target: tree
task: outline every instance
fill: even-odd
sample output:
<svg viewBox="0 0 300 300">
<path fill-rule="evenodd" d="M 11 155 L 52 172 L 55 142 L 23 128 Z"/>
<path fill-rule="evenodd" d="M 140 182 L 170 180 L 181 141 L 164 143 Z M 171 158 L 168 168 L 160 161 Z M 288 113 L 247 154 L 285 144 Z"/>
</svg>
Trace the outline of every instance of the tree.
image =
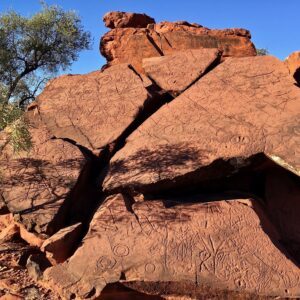
<svg viewBox="0 0 300 300">
<path fill-rule="evenodd" d="M 48 6 L 43 4 L 42 10 L 31 17 L 27 18 L 13 11 L 8 12 L 0 15 L 0 131 L 9 126 L 13 126 L 17 123 L 19 123 L 15 130 L 23 129 L 17 134 L 15 131 L 15 138 L 22 140 L 21 135 L 21 131 L 28 136 L 25 129 L 26 125 L 22 119 L 22 111 L 30 102 L 34 100 L 37 94 L 43 87 L 46 81 L 55 75 L 61 70 L 65 71 L 74 61 L 78 59 L 78 55 L 81 50 L 89 49 L 91 41 L 90 34 L 83 29 L 80 19 L 73 11 L 65 11 L 61 8 L 57 6 Z"/>
<path fill-rule="evenodd" d="M 258 48 L 257 50 L 256 48 L 257 54 L 258 56 L 262 56 L 269 55 L 269 51 L 267 49 L 263 48 Z"/>
</svg>

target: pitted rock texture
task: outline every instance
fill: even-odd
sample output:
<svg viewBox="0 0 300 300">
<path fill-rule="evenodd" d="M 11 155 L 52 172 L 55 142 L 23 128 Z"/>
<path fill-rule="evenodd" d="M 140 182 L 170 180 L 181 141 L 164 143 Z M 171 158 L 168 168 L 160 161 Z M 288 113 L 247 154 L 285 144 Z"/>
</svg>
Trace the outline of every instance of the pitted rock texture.
<svg viewBox="0 0 300 300">
<path fill-rule="evenodd" d="M 300 91 L 294 84 L 284 63 L 273 57 L 229 58 L 198 81 L 190 88 L 170 103 L 162 108 L 139 127 L 127 140 L 127 144 L 111 160 L 110 169 L 104 183 L 105 190 L 113 190 L 123 188 L 141 189 L 146 186 L 150 186 L 160 182 L 171 181 L 199 170 L 211 165 L 219 160 L 228 161 L 228 164 L 243 165 L 246 159 L 258 153 L 265 153 L 276 162 L 299 175 L 300 167 L 300 157 L 299 153 L 300 137 L 299 133 Z M 214 176 L 224 176 L 223 172 L 216 171 Z"/>
<path fill-rule="evenodd" d="M 86 161 L 80 150 L 75 146 L 62 140 L 53 140 L 45 127 L 40 121 L 38 127 L 30 126 L 29 130 L 32 138 L 33 148 L 28 152 L 23 152 L 15 154 L 8 143 L 1 152 L 0 160 L 1 170 L 1 182 L 0 191 L 5 203 L 10 211 L 15 214 L 18 221 L 22 222 L 29 231 L 34 231 L 40 233 L 51 234 L 59 228 L 61 220 L 55 218 L 62 204 L 74 186 L 83 167 Z"/>
<path fill-rule="evenodd" d="M 101 54 L 106 58 L 109 66 L 122 63 L 129 63 L 139 72 L 143 74 L 142 59 L 170 54 L 176 51 L 181 51 L 190 49 L 209 48 L 217 48 L 223 52 L 223 56 L 252 56 L 256 55 L 256 50 L 251 41 L 251 36 L 249 31 L 244 29 L 227 29 L 221 30 L 209 29 L 199 25 L 191 24 L 187 22 L 163 22 L 156 24 L 151 24 L 146 28 L 116 28 L 111 30 L 102 37 L 100 45 Z"/>
<path fill-rule="evenodd" d="M 148 98 L 148 92 L 144 87 L 143 82 L 140 78 L 126 63 L 122 65 L 115 66 L 104 71 L 97 71 L 84 75 L 68 75 L 59 77 L 50 82 L 38 99 L 40 113 L 42 118 L 50 132 L 57 138 L 65 138 L 73 140 L 79 144 L 92 150 L 103 147 L 110 143 L 114 142 L 133 121 Z"/>
<path fill-rule="evenodd" d="M 159 87 L 175 96 L 183 91 L 187 88 L 203 75 L 212 65 L 217 63 L 220 57 L 220 52 L 216 49 L 199 49 L 195 50 L 189 50 L 183 51 L 169 55 L 144 59 L 143 62 L 143 68 L 145 72 Z"/>
<path fill-rule="evenodd" d="M 147 15 L 146 14 L 132 13 L 131 13 L 115 11 L 113 12 L 108 12 L 108 13 L 104 15 L 103 20 L 105 24 L 105 26 L 112 29 L 117 28 L 124 28 L 128 27 L 139 28 L 145 28 L 150 24 L 154 24 L 155 20 Z"/>
<path fill-rule="evenodd" d="M 300 51 L 295 51 L 297 52 L 294 52 L 290 55 L 289 55 L 285 61 L 290 71 L 290 73 L 294 78 L 299 85 L 300 83 Z"/>
<path fill-rule="evenodd" d="M 127 211 L 128 200 L 119 194 L 108 198 L 104 204 L 95 215 L 87 235 L 84 239 L 82 245 L 68 262 L 47 270 L 45 275 L 47 280 L 57 287 L 67 297 L 74 293 L 81 298 L 88 296 L 94 299 L 99 295 L 107 283 L 118 282 L 122 274 L 127 281 L 138 280 L 157 282 L 178 282 L 187 280 L 198 283 L 208 283 L 212 286 L 225 287 L 230 290 L 234 290 L 265 295 L 300 296 L 299 268 L 288 259 L 277 244 L 278 235 L 268 219 L 261 206 L 255 201 L 249 199 L 226 201 L 219 201 L 202 204 L 179 205 L 167 208 L 162 201 L 141 202 L 133 204 L 132 211 Z"/>
</svg>

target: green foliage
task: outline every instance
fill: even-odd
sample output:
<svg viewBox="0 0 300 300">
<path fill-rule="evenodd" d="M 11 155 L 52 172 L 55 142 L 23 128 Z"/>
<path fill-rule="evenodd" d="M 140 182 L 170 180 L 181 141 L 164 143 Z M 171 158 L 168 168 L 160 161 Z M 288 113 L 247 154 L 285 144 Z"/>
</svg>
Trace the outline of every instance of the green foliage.
<svg viewBox="0 0 300 300">
<path fill-rule="evenodd" d="M 10 125 L 10 142 L 13 148 L 14 152 L 27 151 L 31 149 L 32 145 L 30 133 L 28 129 L 28 125 L 24 119 L 25 118 L 21 117 Z"/>
<path fill-rule="evenodd" d="M 0 131 L 5 129 L 9 134 L 9 141 L 13 148 L 14 152 L 27 151 L 32 147 L 30 134 L 28 129 L 28 125 L 25 120 L 23 116 L 23 111 L 15 104 L 11 103 L 7 103 L 0 98 Z"/>
<path fill-rule="evenodd" d="M 257 50 L 256 48 L 257 54 L 258 56 L 262 56 L 269 55 L 269 51 L 267 49 L 263 48 L 258 48 Z"/>
<path fill-rule="evenodd" d="M 56 6 L 48 6 L 43 4 L 42 10 L 29 18 L 24 17 L 13 11 L 0 14 L 0 131 L 10 125 L 11 141 L 16 145 L 15 150 L 23 148 L 19 145 L 17 140 L 24 143 L 24 149 L 28 146 L 27 139 L 29 134 L 22 116 L 22 111 L 30 102 L 34 100 L 36 95 L 43 87 L 46 81 L 52 77 L 60 70 L 66 70 L 78 57 L 78 53 L 82 50 L 89 49 L 91 41 L 90 34 L 84 31 L 79 18 L 73 11 L 65 11 Z"/>
</svg>

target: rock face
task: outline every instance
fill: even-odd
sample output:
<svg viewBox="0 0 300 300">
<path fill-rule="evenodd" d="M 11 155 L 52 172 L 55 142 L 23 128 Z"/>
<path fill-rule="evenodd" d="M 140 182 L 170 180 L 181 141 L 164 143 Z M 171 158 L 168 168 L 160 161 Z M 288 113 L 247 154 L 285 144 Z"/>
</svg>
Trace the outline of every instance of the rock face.
<svg viewBox="0 0 300 300">
<path fill-rule="evenodd" d="M 145 28 L 150 24 L 154 24 L 155 20 L 147 15 L 146 14 L 130 13 L 122 12 L 116 11 L 118 12 L 108 12 L 108 13 L 104 15 L 103 20 L 105 24 L 105 26 L 112 29 L 117 28 L 125 28 L 129 27 L 138 28 Z"/>
<path fill-rule="evenodd" d="M 104 21 L 112 30 L 103 37 L 100 48 L 108 61 L 102 70 L 83 75 L 62 76 L 50 81 L 37 101 L 29 106 L 25 113 L 34 145 L 29 152 L 13 153 L 9 140 L 9 128 L 0 131 L 0 296 L 8 297 L 14 290 L 27 299 L 68 299 L 173 299 L 243 299 L 300 298 L 300 236 L 299 232 L 300 196 L 300 89 L 292 77 L 293 65 L 270 56 L 257 56 L 248 31 L 243 29 L 213 30 L 183 21 L 155 23 L 154 19 L 144 15 L 119 12 L 105 14 Z M 13 267 L 6 264 L 10 256 L 15 258 Z"/>
<path fill-rule="evenodd" d="M 216 64 L 220 57 L 220 52 L 216 49 L 199 49 L 197 50 L 188 50 L 165 56 L 149 58 L 143 60 L 143 68 L 145 72 L 159 87 L 175 96 L 183 91 L 187 88 L 194 82 L 202 76 L 205 71 L 215 63 Z"/>
<path fill-rule="evenodd" d="M 25 152 L 24 153 L 14 154 L 12 148 L 7 144 L 2 151 L 0 160 L 2 180 L 0 190 L 5 203 L 10 211 L 25 225 L 28 230 L 33 230 L 40 233 L 52 234 L 59 226 L 60 220 L 55 219 L 62 204 L 74 186 L 85 163 L 85 159 L 79 148 L 61 140 L 52 140 L 50 134 L 41 122 L 38 127 L 31 126 L 30 131 L 32 139 L 33 147 L 29 153 Z M 39 118 L 32 115 L 31 119 Z"/>
<path fill-rule="evenodd" d="M 114 142 L 133 121 L 148 98 L 148 94 L 139 76 L 127 65 L 123 64 L 104 71 L 105 72 L 97 71 L 86 75 L 62 76 L 50 82 L 38 100 L 41 116 L 47 127 L 55 137 L 71 139 L 79 144 L 92 150 L 103 147 L 110 143 Z"/>
<path fill-rule="evenodd" d="M 299 129 L 300 93 L 298 88 L 294 86 L 287 69 L 284 64 L 274 57 L 253 57 L 249 58 L 229 58 L 198 81 L 190 88 L 147 120 L 141 127 L 128 138 L 126 146 L 113 157 L 110 169 L 104 184 L 107 191 L 125 187 L 140 189 L 167 181 L 173 181 L 185 175 L 198 171 L 195 175 L 201 179 L 199 172 L 219 160 L 228 161 L 229 165 L 235 163 L 229 160 L 238 157 L 240 165 L 252 156 L 259 153 L 266 153 L 280 164 L 299 174 L 300 167 L 299 144 Z M 219 176 L 220 172 L 215 172 L 213 176 Z M 207 172 L 204 178 L 208 178 Z"/>
<path fill-rule="evenodd" d="M 234 29 L 212 30 L 196 24 L 191 24 L 187 22 L 162 22 L 157 24 L 151 24 L 146 28 L 117 28 L 113 29 L 104 35 L 101 40 L 100 49 L 102 54 L 107 60 L 109 66 L 122 63 L 129 63 L 139 72 L 143 73 L 142 63 L 142 59 L 157 56 L 161 56 L 173 53 L 175 51 L 181 51 L 190 49 L 209 48 L 217 48 L 223 52 L 223 56 L 252 56 L 257 54 L 254 46 L 250 40 L 251 36 L 248 30 L 242 29 Z"/>
<path fill-rule="evenodd" d="M 258 204 L 252 200 L 219 201 L 205 204 L 182 205 L 166 208 L 163 202 L 159 201 L 145 202 L 133 204 L 132 211 L 128 211 L 125 203 L 126 199 L 121 195 L 116 195 L 108 199 L 95 215 L 88 233 L 84 240 L 82 245 L 68 263 L 52 268 L 46 272 L 47 279 L 52 281 L 68 296 L 73 292 L 83 298 L 90 294 L 95 298 L 99 295 L 107 283 L 119 281 L 122 273 L 125 280 L 165 281 L 178 282 L 187 280 L 201 283 L 205 282 L 214 285 L 261 294 L 265 293 L 284 296 L 296 296 L 300 295 L 299 269 L 290 262 L 272 242 L 278 238 L 274 229 Z"/>
<path fill-rule="evenodd" d="M 297 82 L 299 85 L 300 83 L 300 51 L 295 51 L 297 52 L 294 52 L 290 55 L 288 57 L 285 61 L 290 71 L 290 73 L 294 78 Z"/>
</svg>

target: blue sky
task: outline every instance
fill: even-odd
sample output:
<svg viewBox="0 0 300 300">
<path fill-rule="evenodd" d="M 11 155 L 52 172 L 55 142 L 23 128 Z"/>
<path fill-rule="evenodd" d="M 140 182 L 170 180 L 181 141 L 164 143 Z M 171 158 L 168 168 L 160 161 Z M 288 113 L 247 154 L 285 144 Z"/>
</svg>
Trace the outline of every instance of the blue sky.
<svg viewBox="0 0 300 300">
<path fill-rule="evenodd" d="M 204 0 L 91 0 L 47 0 L 47 4 L 56 4 L 68 10 L 75 10 L 80 15 L 85 28 L 90 31 L 94 39 L 93 50 L 82 52 L 78 61 L 73 64 L 69 72 L 72 73 L 86 73 L 100 68 L 105 62 L 104 58 L 99 54 L 99 42 L 100 38 L 108 29 L 103 26 L 102 17 L 106 12 L 115 10 L 146 13 L 155 18 L 157 22 L 166 20 L 170 21 L 183 20 L 197 23 L 210 28 L 221 28 L 242 27 L 250 30 L 252 34 L 252 40 L 258 48 L 267 48 L 271 54 L 283 59 L 292 52 L 300 49 L 300 0 L 253 0 L 249 1 L 243 0 Z M 28 17 L 41 8 L 39 0 L 0 0 L 0 12 L 4 12 L 9 9 L 13 9 Z"/>
</svg>

